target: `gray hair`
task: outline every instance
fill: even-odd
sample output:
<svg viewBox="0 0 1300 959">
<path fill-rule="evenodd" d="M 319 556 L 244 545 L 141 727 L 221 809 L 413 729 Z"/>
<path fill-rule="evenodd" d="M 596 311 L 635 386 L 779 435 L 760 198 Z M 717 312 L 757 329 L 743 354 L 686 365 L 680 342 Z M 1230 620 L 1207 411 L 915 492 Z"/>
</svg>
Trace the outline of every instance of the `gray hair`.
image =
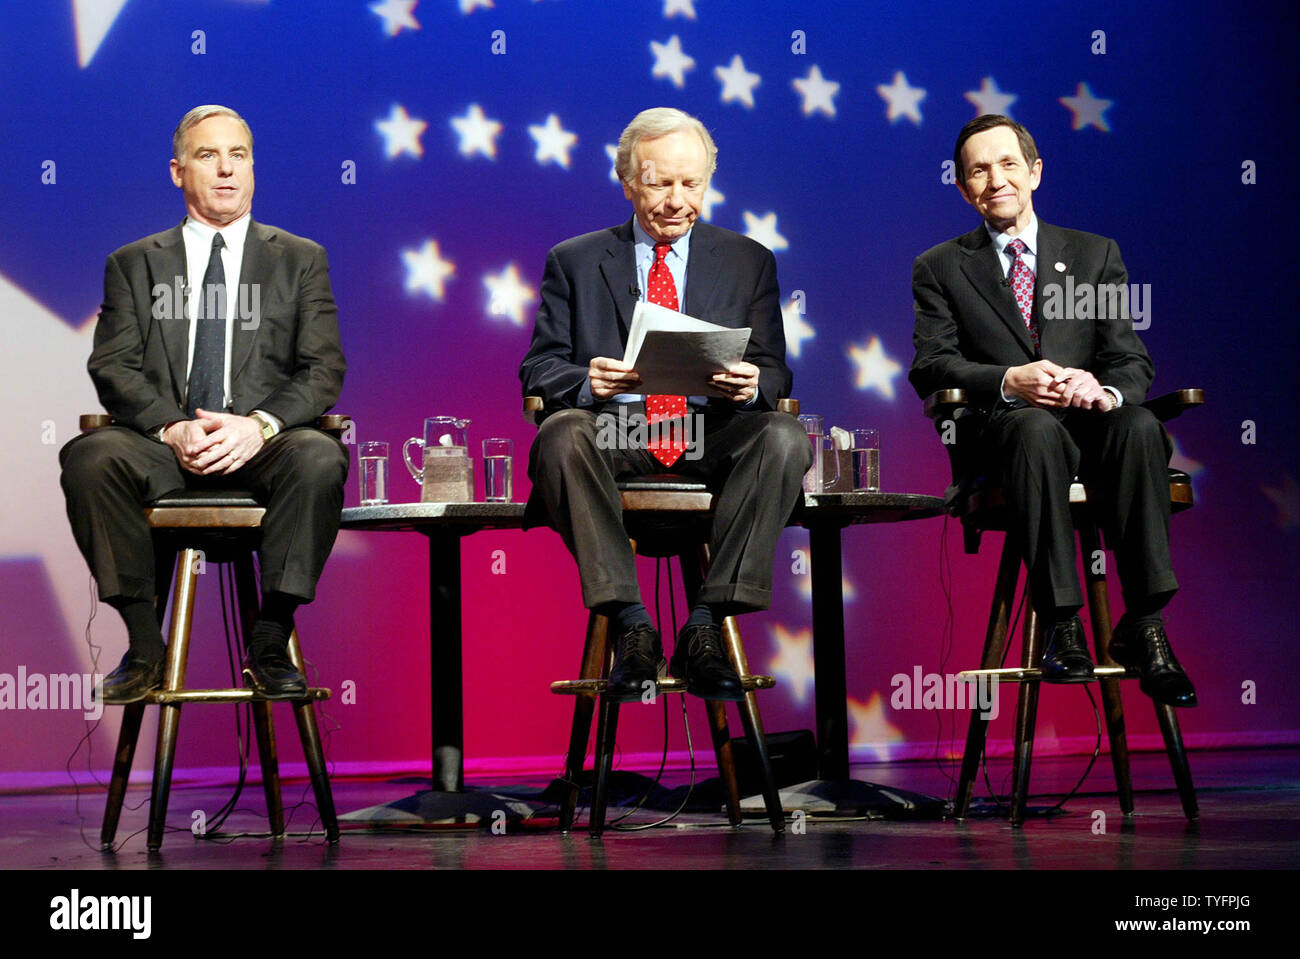
<svg viewBox="0 0 1300 959">
<path fill-rule="evenodd" d="M 655 139 L 683 129 L 690 129 L 698 133 L 705 147 L 708 160 L 708 173 L 710 177 L 716 169 L 717 148 L 707 129 L 700 120 L 678 109 L 665 107 L 646 109 L 635 116 L 623 131 L 619 139 L 616 156 L 616 170 L 621 180 L 631 183 L 638 173 L 633 155 L 636 145 L 642 140 Z"/>
<path fill-rule="evenodd" d="M 227 116 L 233 118 L 242 125 L 247 136 L 250 155 L 253 147 L 253 138 L 247 122 L 233 109 L 221 105 L 209 104 L 195 107 L 186 113 L 176 128 L 173 135 L 173 157 L 181 167 L 185 165 L 185 141 L 189 131 L 199 123 L 213 116 Z"/>
</svg>

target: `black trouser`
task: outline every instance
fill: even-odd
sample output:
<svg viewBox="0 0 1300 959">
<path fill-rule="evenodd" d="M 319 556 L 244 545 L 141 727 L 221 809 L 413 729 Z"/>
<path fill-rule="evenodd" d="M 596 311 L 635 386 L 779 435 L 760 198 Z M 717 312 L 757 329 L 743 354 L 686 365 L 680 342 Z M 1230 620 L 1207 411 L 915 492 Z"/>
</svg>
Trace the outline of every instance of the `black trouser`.
<svg viewBox="0 0 1300 959">
<path fill-rule="evenodd" d="M 247 490 L 266 506 L 259 551 L 262 592 L 282 592 L 309 602 L 338 531 L 349 458 L 344 446 L 328 434 L 306 427 L 287 430 L 273 438 L 247 463 L 229 476 L 199 477 L 182 469 L 170 447 L 125 427 L 107 427 L 76 437 L 61 449 L 62 483 L 74 537 L 98 584 L 101 600 L 153 599 L 156 589 L 152 536 L 143 512 L 143 505 L 165 493 L 184 488 L 218 488 Z"/>
<path fill-rule="evenodd" d="M 595 412 L 573 408 L 555 413 L 543 422 L 531 451 L 529 469 L 533 490 L 529 513 L 542 509 L 544 521 L 559 532 L 578 564 L 585 604 L 589 609 L 610 602 L 639 602 L 641 597 L 636 577 L 634 555 L 622 523 L 621 498 L 615 481 L 621 476 L 666 473 L 703 478 L 715 493 L 710 566 L 698 598 L 703 602 L 736 607 L 736 611 L 765 609 L 770 605 L 773 563 L 777 539 L 802 496 L 801 482 L 812 461 L 810 440 L 796 419 L 786 413 L 719 410 L 705 409 L 698 459 L 680 458 L 669 470 L 643 448 L 631 448 L 625 437 L 613 448 L 596 438 L 601 425 Z M 629 407 L 630 419 L 643 412 L 641 403 Z"/>
<path fill-rule="evenodd" d="M 1069 487 L 1076 474 L 1089 487 L 1109 548 L 1114 551 L 1123 593 L 1129 606 L 1178 589 L 1170 561 L 1168 464 L 1172 449 L 1162 426 L 1153 414 L 1142 406 L 1126 405 L 1106 413 L 1084 410 L 1054 411 L 1030 407 L 995 410 L 985 428 L 983 446 L 990 471 L 1001 480 L 1013 518 L 1011 533 L 1020 538 L 1036 604 L 1045 612 L 1050 605 L 1064 611 L 1075 611 L 1085 602 L 1077 574 L 1074 526 L 1070 516 Z"/>
</svg>

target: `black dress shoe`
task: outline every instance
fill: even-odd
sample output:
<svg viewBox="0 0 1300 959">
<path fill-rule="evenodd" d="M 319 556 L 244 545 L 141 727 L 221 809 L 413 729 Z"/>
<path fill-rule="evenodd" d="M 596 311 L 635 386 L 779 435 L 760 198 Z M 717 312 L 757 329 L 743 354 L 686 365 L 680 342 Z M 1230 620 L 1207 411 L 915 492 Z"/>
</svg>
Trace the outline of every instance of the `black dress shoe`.
<svg viewBox="0 0 1300 959">
<path fill-rule="evenodd" d="M 98 694 L 100 701 L 106 705 L 127 704 L 140 701 L 151 691 L 161 686 L 163 677 L 163 661 L 148 661 L 136 658 L 129 650 L 121 660 L 120 664 L 103 679 Z"/>
<path fill-rule="evenodd" d="M 1120 665 L 1138 672 L 1140 676 L 1140 689 L 1157 702 L 1177 707 L 1192 707 L 1198 704 L 1193 685 L 1172 652 L 1163 624 L 1158 621 L 1150 621 L 1133 626 L 1126 615 L 1116 627 L 1109 650 L 1110 657 Z"/>
<path fill-rule="evenodd" d="M 274 645 L 260 645 L 249 648 L 245 656 L 243 672 L 249 686 L 258 694 L 268 699 L 299 699 L 305 696 L 307 688 L 306 678 L 293 664 L 288 656 L 286 648 Z"/>
<path fill-rule="evenodd" d="M 633 625 L 618 635 L 615 640 L 613 663 L 608 677 L 605 695 L 618 703 L 640 702 L 648 690 L 652 699 L 658 695 L 657 681 L 663 677 L 666 665 L 659 634 L 651 624 L 643 622 Z"/>
<path fill-rule="evenodd" d="M 719 628 L 714 625 L 689 625 L 683 628 L 677 640 L 669 668 L 672 676 L 686 680 L 688 692 L 705 700 L 741 701 L 745 695 L 740 678 L 723 651 Z"/>
<path fill-rule="evenodd" d="M 1095 678 L 1094 668 L 1086 647 L 1081 619 L 1076 615 L 1067 620 L 1056 623 L 1051 630 L 1041 664 L 1041 677 L 1044 682 L 1058 684 L 1088 682 Z"/>
</svg>

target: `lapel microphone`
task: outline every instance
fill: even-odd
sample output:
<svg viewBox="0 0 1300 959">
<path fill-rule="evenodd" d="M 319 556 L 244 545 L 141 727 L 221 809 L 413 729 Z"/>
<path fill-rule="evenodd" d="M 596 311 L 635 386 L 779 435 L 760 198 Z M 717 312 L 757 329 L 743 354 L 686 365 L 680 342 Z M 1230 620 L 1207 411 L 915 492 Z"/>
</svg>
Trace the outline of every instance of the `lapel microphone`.
<svg viewBox="0 0 1300 959">
<path fill-rule="evenodd" d="M 631 296 L 638 299 L 641 297 L 641 292 L 637 283 L 634 283 L 629 284 L 628 292 Z"/>
</svg>

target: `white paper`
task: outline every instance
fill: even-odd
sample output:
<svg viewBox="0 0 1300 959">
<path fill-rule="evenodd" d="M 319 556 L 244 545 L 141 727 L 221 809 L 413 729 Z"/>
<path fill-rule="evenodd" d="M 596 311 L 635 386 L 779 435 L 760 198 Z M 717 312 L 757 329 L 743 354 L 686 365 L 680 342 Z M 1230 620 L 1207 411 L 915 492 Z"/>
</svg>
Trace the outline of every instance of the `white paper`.
<svg viewBox="0 0 1300 959">
<path fill-rule="evenodd" d="M 642 301 L 637 303 L 623 360 L 640 374 L 642 381 L 638 389 L 645 394 L 725 395 L 711 385 L 711 378 L 743 360 L 751 332 L 748 328 L 735 329 L 704 321 L 664 307 Z"/>
</svg>

